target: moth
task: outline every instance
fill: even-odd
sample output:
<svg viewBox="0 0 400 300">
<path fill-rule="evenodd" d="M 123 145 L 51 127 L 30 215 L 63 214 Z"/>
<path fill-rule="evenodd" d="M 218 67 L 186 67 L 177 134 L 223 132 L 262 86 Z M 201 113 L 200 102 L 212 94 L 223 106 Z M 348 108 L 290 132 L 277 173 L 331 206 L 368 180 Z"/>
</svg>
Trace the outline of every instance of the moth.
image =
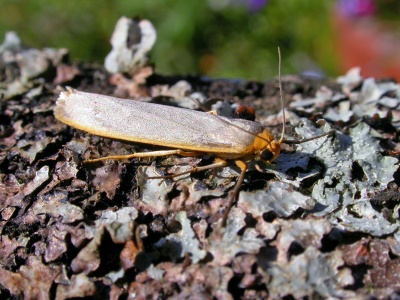
<svg viewBox="0 0 400 300">
<path fill-rule="evenodd" d="M 69 89 L 61 93 L 57 101 L 54 114 L 58 120 L 68 125 L 95 135 L 109 138 L 160 146 L 164 146 L 167 150 L 134 153 L 127 155 L 109 156 L 85 161 L 85 163 L 112 159 L 116 160 L 174 155 L 188 156 L 211 155 L 217 158 L 213 163 L 206 166 L 197 167 L 182 173 L 161 177 L 164 178 L 226 166 L 229 161 L 234 161 L 241 171 L 231 195 L 230 201 L 222 222 L 225 223 L 228 215 L 243 182 L 248 162 L 256 160 L 270 163 L 276 159 L 280 153 L 285 133 L 285 118 L 279 67 L 279 84 L 283 114 L 283 126 L 280 138 L 276 140 L 260 123 L 241 119 L 232 119 L 210 113 L 150 103 L 147 103 Z M 333 133 L 328 132 L 321 135 L 299 141 L 284 141 L 291 144 L 301 143 Z"/>
</svg>

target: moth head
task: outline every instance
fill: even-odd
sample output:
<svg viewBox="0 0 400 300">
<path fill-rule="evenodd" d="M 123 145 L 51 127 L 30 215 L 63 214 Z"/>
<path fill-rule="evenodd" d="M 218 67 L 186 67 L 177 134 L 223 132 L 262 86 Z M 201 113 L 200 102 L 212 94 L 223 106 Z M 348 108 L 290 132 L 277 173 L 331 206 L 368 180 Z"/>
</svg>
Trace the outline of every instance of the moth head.
<svg viewBox="0 0 400 300">
<path fill-rule="evenodd" d="M 273 140 L 268 143 L 265 148 L 260 151 L 259 156 L 259 160 L 262 160 L 263 162 L 270 163 L 272 162 L 279 156 L 281 148 L 281 141 L 279 140 Z"/>
</svg>

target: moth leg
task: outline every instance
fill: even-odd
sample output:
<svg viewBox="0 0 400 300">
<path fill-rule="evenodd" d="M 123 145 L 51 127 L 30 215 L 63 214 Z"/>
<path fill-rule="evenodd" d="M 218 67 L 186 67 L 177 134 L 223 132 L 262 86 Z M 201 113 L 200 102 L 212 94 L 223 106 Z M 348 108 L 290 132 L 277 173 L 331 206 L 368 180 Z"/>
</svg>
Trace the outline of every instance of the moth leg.
<svg viewBox="0 0 400 300">
<path fill-rule="evenodd" d="M 214 110 L 210 111 L 207 111 L 208 114 L 214 115 L 218 115 L 218 112 Z"/>
<path fill-rule="evenodd" d="M 146 152 L 142 152 L 125 155 L 120 155 L 108 156 L 95 159 L 89 159 L 82 162 L 85 163 L 92 163 L 107 160 L 122 160 L 136 158 L 143 158 L 156 157 L 173 155 L 190 156 L 196 156 L 200 154 L 197 152 L 186 151 L 178 149 L 175 150 L 165 150 Z"/>
<path fill-rule="evenodd" d="M 237 166 L 241 169 L 241 172 L 238 178 L 234 188 L 232 192 L 230 193 L 230 197 L 229 201 L 228 206 L 224 214 L 222 221 L 222 226 L 223 228 L 226 224 L 227 219 L 231 209 L 237 197 L 239 191 L 243 183 L 245 174 L 247 167 L 246 163 L 240 160 L 236 160 L 235 162 Z"/>
<path fill-rule="evenodd" d="M 247 170 L 247 165 L 243 161 L 237 160 L 235 162 L 237 166 L 242 170 L 240 174 L 233 190 L 229 196 L 229 201 L 228 206 L 223 216 L 222 223 L 221 223 L 223 228 L 226 223 L 229 213 L 236 199 L 244 180 L 245 173 Z M 167 179 L 187 174 L 216 168 L 223 167 L 227 165 L 227 161 L 217 158 L 214 163 L 206 166 L 196 167 L 190 170 L 184 172 L 168 175 L 163 176 L 145 177 L 148 179 Z"/>
<path fill-rule="evenodd" d="M 187 174 L 192 173 L 203 171 L 210 169 L 226 166 L 227 164 L 228 163 L 224 160 L 220 159 L 216 159 L 214 163 L 209 165 L 199 167 L 195 167 L 190 170 L 182 172 L 169 175 L 160 176 L 146 177 L 148 179 L 168 179 L 179 176 Z"/>
</svg>

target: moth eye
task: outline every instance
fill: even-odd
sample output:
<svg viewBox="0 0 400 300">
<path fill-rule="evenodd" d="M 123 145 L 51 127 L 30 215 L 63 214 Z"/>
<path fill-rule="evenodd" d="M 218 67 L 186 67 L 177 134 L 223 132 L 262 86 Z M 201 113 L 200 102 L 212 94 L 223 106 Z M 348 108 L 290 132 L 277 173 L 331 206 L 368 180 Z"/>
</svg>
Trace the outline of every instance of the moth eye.
<svg viewBox="0 0 400 300">
<path fill-rule="evenodd" d="M 274 155 L 269 149 L 265 149 L 261 152 L 260 156 L 262 160 L 267 161 L 271 161 L 269 160 L 273 159 Z"/>
</svg>

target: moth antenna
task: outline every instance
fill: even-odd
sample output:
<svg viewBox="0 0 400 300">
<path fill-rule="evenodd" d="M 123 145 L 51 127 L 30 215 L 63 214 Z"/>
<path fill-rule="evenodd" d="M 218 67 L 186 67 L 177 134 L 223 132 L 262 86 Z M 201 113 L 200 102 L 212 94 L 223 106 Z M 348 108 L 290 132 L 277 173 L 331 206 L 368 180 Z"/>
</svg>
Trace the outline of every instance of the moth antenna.
<svg viewBox="0 0 400 300">
<path fill-rule="evenodd" d="M 281 136 L 277 143 L 282 144 L 284 141 L 286 120 L 284 103 L 283 98 L 282 84 L 281 77 L 281 54 L 280 47 L 278 47 L 278 80 L 279 92 L 282 110 L 283 118 L 283 122 Z M 236 126 L 232 124 L 230 124 L 230 126 L 234 126 L 240 130 L 247 132 L 254 135 L 254 136 L 264 140 L 268 142 L 266 139 L 256 134 L 250 132 L 238 126 Z"/>
<path fill-rule="evenodd" d="M 285 138 L 282 142 L 285 144 L 292 145 L 299 144 L 307 142 L 323 137 L 331 135 L 333 135 L 335 132 L 334 128 L 333 130 L 331 130 L 322 134 L 308 138 L 300 140 L 285 140 Z"/>
<path fill-rule="evenodd" d="M 279 142 L 279 144 L 285 143 L 286 144 L 299 144 L 303 143 L 320 138 L 322 137 L 331 135 L 335 133 L 335 130 L 331 130 L 320 135 L 305 139 L 301 140 L 288 140 L 284 139 L 285 131 L 286 118 L 285 115 L 285 109 L 284 105 L 282 88 L 281 73 L 281 56 L 280 47 L 278 47 L 278 55 L 279 59 L 278 74 L 279 87 L 280 97 L 282 107 L 283 121 L 281 137 L 278 142 Z"/>
<path fill-rule="evenodd" d="M 283 120 L 281 137 L 279 140 L 280 145 L 283 142 L 285 133 L 285 125 L 286 123 L 285 110 L 283 98 L 282 86 L 281 75 L 281 54 L 280 47 L 278 47 L 278 58 L 279 62 L 278 69 L 278 77 L 279 87 L 280 99 L 282 108 Z"/>
</svg>

